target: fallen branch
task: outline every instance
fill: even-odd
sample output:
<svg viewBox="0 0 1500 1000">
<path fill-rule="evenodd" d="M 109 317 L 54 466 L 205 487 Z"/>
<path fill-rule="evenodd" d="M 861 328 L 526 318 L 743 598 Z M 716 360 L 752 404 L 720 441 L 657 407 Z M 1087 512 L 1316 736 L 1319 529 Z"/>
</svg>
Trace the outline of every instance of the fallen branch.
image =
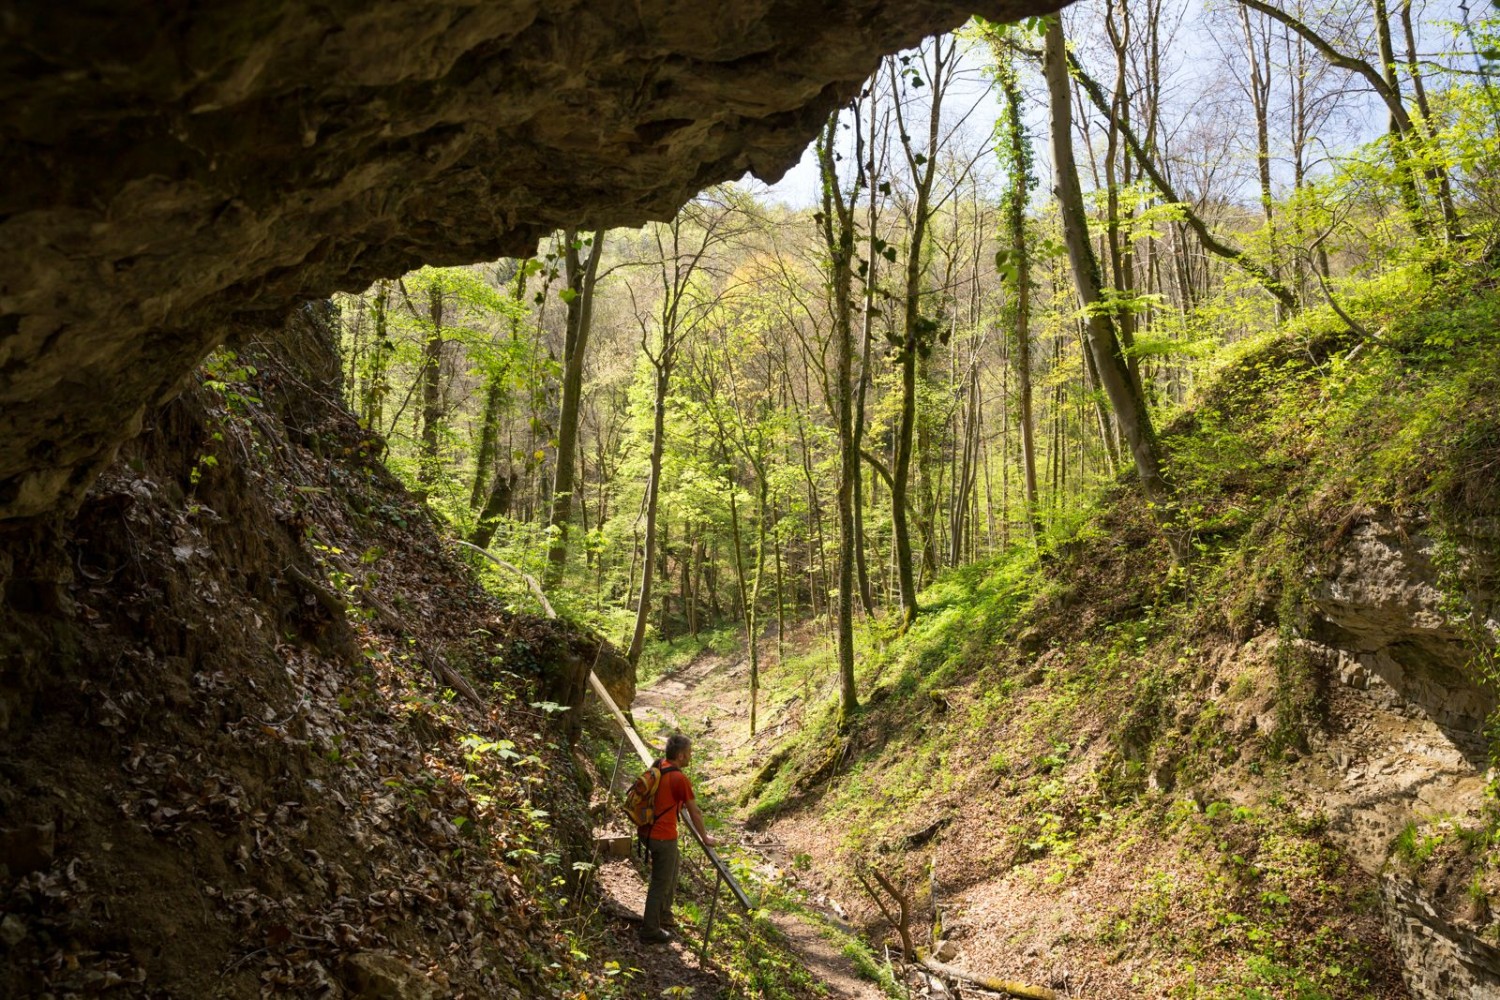
<svg viewBox="0 0 1500 1000">
<path fill-rule="evenodd" d="M 864 890 L 874 902 L 884 918 L 900 932 L 903 926 L 889 910 L 884 900 L 869 883 L 861 871 L 856 870 L 856 876 Z M 903 949 L 907 946 L 906 934 L 903 934 Z"/>
<path fill-rule="evenodd" d="M 366 589 L 361 588 L 358 593 L 360 602 L 374 610 L 382 622 L 397 633 L 408 635 L 415 644 L 418 652 L 430 671 L 440 680 L 477 705 L 484 705 L 485 701 L 462 675 L 457 672 L 441 655 L 433 651 L 408 627 L 403 619 Z"/>
<path fill-rule="evenodd" d="M 991 990 L 1027 1000 L 1057 1000 L 1057 993 L 1051 989 L 974 974 L 943 963 L 923 952 L 919 956 L 920 965 L 937 974 L 953 979 L 960 980 Z"/>
<path fill-rule="evenodd" d="M 538 581 L 531 575 L 512 564 L 497 557 L 487 550 L 466 541 L 459 540 L 458 544 L 474 550 L 485 556 L 498 566 L 521 577 L 527 584 L 540 603 L 548 619 L 555 619 L 557 616 Z"/>
</svg>

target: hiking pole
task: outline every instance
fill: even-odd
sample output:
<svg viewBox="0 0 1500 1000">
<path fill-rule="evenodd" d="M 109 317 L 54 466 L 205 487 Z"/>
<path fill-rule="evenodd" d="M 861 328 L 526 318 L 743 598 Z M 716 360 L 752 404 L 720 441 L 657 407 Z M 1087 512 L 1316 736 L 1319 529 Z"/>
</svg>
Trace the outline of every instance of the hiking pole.
<svg viewBox="0 0 1500 1000">
<path fill-rule="evenodd" d="M 723 875 L 716 870 L 716 879 L 707 920 L 706 928 L 704 933 L 703 942 L 699 957 L 700 966 L 704 963 L 712 934 L 718 898 L 723 884 Z"/>
</svg>

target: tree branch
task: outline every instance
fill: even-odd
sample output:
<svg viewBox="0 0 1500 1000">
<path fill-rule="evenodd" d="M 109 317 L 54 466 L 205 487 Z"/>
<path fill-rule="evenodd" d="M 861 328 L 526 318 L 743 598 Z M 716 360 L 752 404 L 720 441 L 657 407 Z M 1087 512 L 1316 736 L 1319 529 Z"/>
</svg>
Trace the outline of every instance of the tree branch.
<svg viewBox="0 0 1500 1000">
<path fill-rule="evenodd" d="M 893 477 L 891 473 L 881 461 L 869 451 L 861 449 L 860 454 L 868 464 L 870 464 L 886 483 L 888 487 L 894 491 L 895 487 Z"/>
<path fill-rule="evenodd" d="M 1387 105 L 1402 134 L 1411 132 L 1412 124 L 1410 118 L 1398 95 L 1377 70 L 1366 61 L 1341 52 L 1307 25 L 1297 18 L 1261 0 L 1238 0 L 1241 4 L 1279 22 L 1303 38 L 1333 65 L 1354 73 L 1362 78 Z"/>
<path fill-rule="evenodd" d="M 1114 120 L 1136 160 L 1145 171 L 1164 199 L 1179 206 L 1184 220 L 1194 232 L 1206 250 L 1238 266 L 1253 278 L 1270 294 L 1287 309 L 1294 312 L 1300 308 L 1299 300 L 1269 270 L 1246 256 L 1243 251 L 1219 240 L 1209 230 L 1206 223 L 1186 201 L 1178 196 L 1173 186 L 1157 166 L 1154 157 L 1149 155 L 1128 121 L 1117 119 L 1099 84 L 1088 75 L 1075 55 L 1069 50 L 1067 57 L 1069 71 L 1101 113 Z M 1039 51 L 1016 46 L 1018 50 L 1040 60 Z"/>
</svg>

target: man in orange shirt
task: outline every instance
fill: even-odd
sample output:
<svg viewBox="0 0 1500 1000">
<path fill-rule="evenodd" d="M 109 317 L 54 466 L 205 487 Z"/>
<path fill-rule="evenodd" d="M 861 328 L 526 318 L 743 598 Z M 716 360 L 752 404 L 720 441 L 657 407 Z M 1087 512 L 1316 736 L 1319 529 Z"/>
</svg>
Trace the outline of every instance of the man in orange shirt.
<svg viewBox="0 0 1500 1000">
<path fill-rule="evenodd" d="M 667 740 L 664 760 L 657 763 L 662 772 L 656 799 L 656 820 L 649 833 L 646 845 L 650 859 L 651 871 L 640 940 L 649 944 L 667 943 L 673 939 L 669 929 L 676 926 L 671 912 L 677 883 L 680 856 L 678 842 L 678 813 L 685 806 L 690 821 L 706 846 L 713 846 L 718 842 L 708 834 L 690 782 L 682 770 L 692 762 L 692 745 L 688 737 L 676 733 Z"/>
</svg>

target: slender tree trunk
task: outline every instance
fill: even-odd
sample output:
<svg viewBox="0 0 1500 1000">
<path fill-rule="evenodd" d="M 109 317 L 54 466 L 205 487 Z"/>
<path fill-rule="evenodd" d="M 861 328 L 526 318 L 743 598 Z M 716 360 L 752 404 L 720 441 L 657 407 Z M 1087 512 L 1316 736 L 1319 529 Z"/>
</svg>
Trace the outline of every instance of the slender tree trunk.
<svg viewBox="0 0 1500 1000">
<path fill-rule="evenodd" d="M 564 256 L 567 285 L 571 295 L 566 304 L 566 324 L 561 401 L 550 525 L 552 533 L 547 578 L 551 586 L 560 582 L 566 563 L 568 547 L 568 531 L 574 487 L 574 455 L 577 442 L 584 362 L 591 325 L 595 286 L 605 235 L 602 230 L 594 234 L 586 258 L 580 259 L 580 242 L 577 231 L 570 229 L 564 232 Z"/>
<path fill-rule="evenodd" d="M 376 283 L 376 292 L 373 303 L 374 331 L 372 351 L 362 411 L 365 426 L 378 433 L 383 433 L 384 413 L 384 401 L 389 392 L 388 370 L 392 344 L 389 338 L 388 322 L 391 287 L 389 279 L 382 279 Z"/>
<path fill-rule="evenodd" d="M 471 509 L 479 509 L 491 492 L 488 488 L 490 475 L 494 474 L 499 442 L 501 412 L 507 397 L 506 383 L 509 378 L 509 371 L 499 371 L 488 374 L 478 451 L 470 502 Z M 520 316 L 520 304 L 524 299 L 527 277 L 526 261 L 518 261 L 514 287 L 511 298 L 516 307 L 512 314 L 509 335 L 513 344 L 519 340 Z"/>
<path fill-rule="evenodd" d="M 777 659 L 778 665 L 785 661 L 785 645 L 786 625 L 784 595 L 784 578 L 783 547 L 780 531 L 780 515 L 778 506 L 773 502 L 773 548 L 775 564 L 775 577 L 774 581 L 777 610 Z"/>
<path fill-rule="evenodd" d="M 742 624 L 744 628 L 751 662 L 750 691 L 750 732 L 753 737 L 757 727 L 758 677 L 756 646 L 754 603 L 750 596 L 743 554 L 742 533 L 737 500 L 738 487 L 731 470 L 728 474 L 727 486 L 731 519 L 731 538 L 734 550 L 734 561 Z M 732 465 L 726 455 L 726 468 L 732 470 Z"/>
<path fill-rule="evenodd" d="M 657 514 L 664 444 L 666 400 L 670 386 L 671 363 L 669 347 L 664 345 L 661 357 L 654 362 L 656 371 L 653 416 L 653 436 L 645 508 L 645 532 L 642 560 L 641 580 L 637 605 L 637 614 L 627 657 L 633 668 L 637 664 L 642 650 L 651 607 L 653 568 L 656 551 L 657 527 Z"/>
<path fill-rule="evenodd" d="M 870 98 L 869 136 L 870 150 L 869 159 L 865 165 L 867 198 L 866 209 L 867 252 L 868 268 L 865 276 L 862 327 L 861 363 L 853 407 L 853 448 L 857 458 L 863 447 L 866 396 L 870 379 L 877 278 L 883 243 L 878 242 L 878 190 L 874 148 L 877 138 L 877 101 L 872 87 Z M 861 605 L 866 616 L 874 616 L 875 605 L 866 554 L 864 520 L 863 470 L 857 466 L 854 477 L 854 535 L 856 567 Z"/>
<path fill-rule="evenodd" d="M 478 516 L 475 527 L 470 538 L 471 543 L 481 548 L 488 548 L 495 534 L 498 518 L 507 515 L 510 510 L 515 480 L 514 474 L 504 475 L 497 473 L 492 479 L 485 503 Z"/>
<path fill-rule="evenodd" d="M 1038 505 L 1031 372 L 1032 367 L 1030 317 L 1031 262 L 1025 229 L 1025 214 L 1033 179 L 1031 171 L 1032 158 L 1021 110 L 1021 93 L 1015 70 L 1003 48 L 996 46 L 997 61 L 1004 60 L 999 72 L 1005 105 L 1004 126 L 1010 172 L 1010 187 L 1005 196 L 1005 215 L 1010 244 L 1007 262 L 1014 276 L 1012 286 L 1013 350 L 1010 355 L 1014 365 L 1027 525 L 1034 541 L 1039 537 L 1041 525 Z"/>
<path fill-rule="evenodd" d="M 822 234 L 830 259 L 829 272 L 832 296 L 836 361 L 832 405 L 836 415 L 840 463 L 837 496 L 839 539 L 836 621 L 838 666 L 840 681 L 840 725 L 846 728 L 859 708 L 854 676 L 853 605 L 856 552 L 859 542 L 855 528 L 855 483 L 859 473 L 859 457 L 854 427 L 853 346 L 852 300 L 855 241 L 853 210 L 858 190 L 845 197 L 836 168 L 836 142 L 840 114 L 831 115 L 817 146 L 822 180 Z M 856 135 L 860 121 L 855 113 Z"/>
<path fill-rule="evenodd" d="M 1411 0 L 1397 0 L 1406 46 L 1406 64 L 1412 85 L 1414 98 L 1420 117 L 1415 126 L 1419 131 L 1424 142 L 1431 144 L 1437 141 L 1437 124 L 1433 116 L 1420 66 L 1411 9 Z M 1439 164 L 1433 167 L 1433 173 L 1436 179 L 1440 205 L 1451 237 L 1460 233 L 1460 227 L 1449 175 L 1446 168 Z"/>
<path fill-rule="evenodd" d="M 1164 509 L 1172 492 L 1162 471 L 1155 435 L 1139 385 L 1133 382 L 1108 314 L 1099 307 L 1101 300 L 1097 266 L 1089 242 L 1083 198 L 1078 181 L 1071 140 L 1071 113 L 1065 42 L 1059 18 L 1048 21 L 1043 63 L 1053 117 L 1051 132 L 1058 201 L 1071 265 L 1080 300 L 1086 312 L 1089 351 L 1128 445 L 1146 496 L 1158 507 L 1158 514 L 1177 558 L 1185 558 L 1181 543 Z"/>
<path fill-rule="evenodd" d="M 1255 122 L 1257 158 L 1257 172 L 1262 212 L 1266 227 L 1270 275 L 1280 281 L 1271 176 L 1271 155 L 1269 139 L 1269 123 L 1271 88 L 1270 70 L 1269 35 L 1264 34 L 1257 39 L 1251 23 L 1248 10 L 1242 6 L 1239 10 L 1251 77 L 1249 90 Z M 1285 319 L 1285 310 L 1278 304 L 1278 319 Z"/>
<path fill-rule="evenodd" d="M 418 482 L 427 487 L 435 481 L 438 468 L 439 436 L 442 417 L 441 392 L 441 367 L 443 348 L 443 321 L 444 293 L 441 281 L 435 278 L 429 288 L 429 317 L 431 328 L 424 343 L 422 374 L 422 417 Z"/>
<path fill-rule="evenodd" d="M 931 96 L 926 147 L 920 152 L 914 148 L 901 114 L 900 87 L 892 64 L 892 88 L 898 95 L 895 106 L 901 141 L 916 187 L 907 252 L 903 302 L 903 333 L 900 348 L 900 375 L 901 399 L 891 486 L 897 569 L 902 605 L 902 629 L 908 628 L 915 620 L 918 610 L 908 514 L 916 417 L 917 369 L 920 357 L 931 349 L 931 320 L 922 316 L 921 301 L 928 224 L 931 216 L 930 202 L 940 144 L 941 104 L 954 51 L 950 42 L 946 52 L 941 38 L 933 48 L 934 60 L 926 82 Z"/>
<path fill-rule="evenodd" d="M 1108 217 L 1106 230 L 1114 288 L 1128 297 L 1134 290 L 1133 255 L 1129 233 L 1131 211 L 1121 207 L 1119 189 L 1131 182 L 1128 148 L 1120 149 L 1120 131 L 1130 124 L 1130 105 L 1127 90 L 1127 53 L 1131 44 L 1131 23 L 1129 7 L 1123 0 L 1113 0 L 1104 22 L 1116 57 L 1116 85 L 1108 121 L 1109 131 L 1106 155 L 1107 209 Z M 1138 362 L 1130 352 L 1134 345 L 1134 316 L 1128 311 L 1123 311 L 1116 316 L 1118 337 L 1126 350 L 1127 364 L 1134 379 L 1139 382 Z M 1118 26 L 1113 15 L 1117 5 L 1120 17 Z"/>
</svg>

